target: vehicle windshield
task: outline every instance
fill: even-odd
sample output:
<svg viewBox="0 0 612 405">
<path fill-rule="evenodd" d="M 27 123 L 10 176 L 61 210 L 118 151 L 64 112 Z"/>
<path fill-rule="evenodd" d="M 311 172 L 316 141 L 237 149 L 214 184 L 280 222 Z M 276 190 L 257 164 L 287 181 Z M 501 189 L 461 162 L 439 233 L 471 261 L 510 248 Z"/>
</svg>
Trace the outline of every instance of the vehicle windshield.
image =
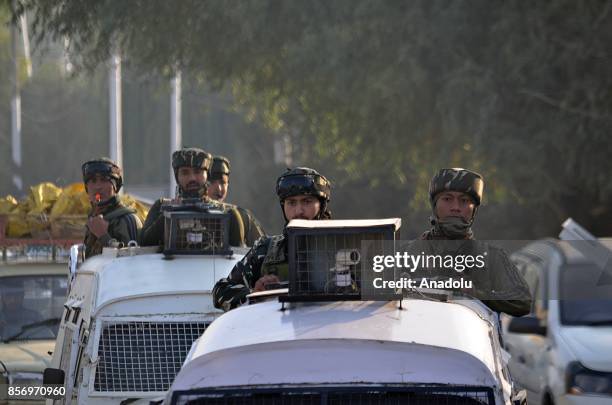
<svg viewBox="0 0 612 405">
<path fill-rule="evenodd" d="M 8 340 L 51 339 L 55 339 L 59 326 L 59 322 L 63 309 L 67 287 L 67 278 L 63 275 L 29 275 L 25 276 L 0 277 L 0 341 L 4 342 Z"/>
<path fill-rule="evenodd" d="M 601 268 L 593 264 L 576 264 L 564 267 L 561 271 L 560 284 L 561 298 L 560 302 L 561 310 L 561 323 L 567 325 L 598 326 L 612 326 L 612 283 L 606 282 L 606 278 Z"/>
</svg>

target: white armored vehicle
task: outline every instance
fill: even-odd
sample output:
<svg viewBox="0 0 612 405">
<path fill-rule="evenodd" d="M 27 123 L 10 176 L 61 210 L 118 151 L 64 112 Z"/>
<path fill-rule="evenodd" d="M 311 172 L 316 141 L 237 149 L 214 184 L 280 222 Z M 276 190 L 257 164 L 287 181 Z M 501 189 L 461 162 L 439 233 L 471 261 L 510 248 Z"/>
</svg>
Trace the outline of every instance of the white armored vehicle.
<svg viewBox="0 0 612 405">
<path fill-rule="evenodd" d="M 158 247 L 145 247 L 105 248 L 102 254 L 80 262 L 80 250 L 74 245 L 71 252 L 71 282 L 53 357 L 52 368 L 45 370 L 45 384 L 64 384 L 66 397 L 48 403 L 107 404 L 131 403 L 138 400 L 158 397 L 167 391 L 184 361 L 193 343 L 220 313 L 213 307 L 211 293 L 216 280 L 226 276 L 234 265 L 246 252 L 246 248 L 229 247 L 229 224 L 227 214 L 206 209 L 187 211 L 176 209 L 165 213 L 166 219 L 165 245 L 161 254 Z"/>
<path fill-rule="evenodd" d="M 277 294 L 278 298 L 239 308 L 220 316 L 194 345 L 165 399 L 166 404 L 277 404 L 517 404 L 524 403 L 523 393 L 515 395 L 507 367 L 507 359 L 501 346 L 497 314 L 476 300 L 433 299 L 434 294 L 417 294 L 415 298 L 394 297 L 390 300 L 367 300 L 362 288 L 369 275 L 356 269 L 368 269 L 372 255 L 384 251 L 395 238 L 400 225 L 400 219 L 368 221 L 292 221 L 288 227 L 289 289 L 256 293 L 251 298 Z"/>
</svg>

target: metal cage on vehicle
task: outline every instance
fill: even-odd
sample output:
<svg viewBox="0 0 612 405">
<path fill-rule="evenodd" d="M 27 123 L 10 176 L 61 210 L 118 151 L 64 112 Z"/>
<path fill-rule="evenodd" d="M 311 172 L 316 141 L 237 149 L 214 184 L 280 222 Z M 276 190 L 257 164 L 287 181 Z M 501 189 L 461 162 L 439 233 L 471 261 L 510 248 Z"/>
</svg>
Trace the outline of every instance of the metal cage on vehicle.
<svg viewBox="0 0 612 405">
<path fill-rule="evenodd" d="M 359 300 L 362 296 L 362 270 L 370 266 L 374 255 L 382 254 L 392 246 L 387 242 L 399 239 L 400 218 L 379 220 L 332 220 L 316 221 L 294 220 L 287 225 L 289 281 L 288 295 L 279 297 L 283 302 L 302 301 Z M 390 250 L 387 254 L 394 254 Z"/>
<path fill-rule="evenodd" d="M 185 203 L 174 205 L 162 205 L 165 225 L 163 254 L 167 255 L 182 254 L 217 254 L 224 255 L 232 253 L 229 243 L 230 214 L 216 207 L 203 203 Z"/>
</svg>

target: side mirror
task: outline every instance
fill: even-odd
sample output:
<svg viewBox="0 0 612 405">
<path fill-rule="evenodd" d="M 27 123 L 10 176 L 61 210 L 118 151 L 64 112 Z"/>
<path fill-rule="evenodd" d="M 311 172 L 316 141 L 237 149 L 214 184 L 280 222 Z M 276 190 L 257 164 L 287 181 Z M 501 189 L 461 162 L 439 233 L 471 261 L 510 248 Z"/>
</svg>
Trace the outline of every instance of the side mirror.
<svg viewBox="0 0 612 405">
<path fill-rule="evenodd" d="M 511 321 L 508 327 L 508 331 L 513 333 L 526 334 L 534 334 L 544 336 L 546 336 L 547 332 L 546 326 L 542 326 L 539 319 L 534 317 L 514 317 Z"/>
<path fill-rule="evenodd" d="M 43 374 L 43 385 L 63 385 L 65 378 L 65 373 L 62 369 L 50 368 L 45 368 Z"/>
<path fill-rule="evenodd" d="M 65 379 L 65 374 L 62 369 L 50 368 L 46 368 L 43 372 L 43 385 L 48 386 L 63 387 Z M 45 393 L 44 397 L 47 399 L 51 399 L 55 400 L 62 399 L 62 395 L 54 389 Z"/>
<path fill-rule="evenodd" d="M 75 244 L 70 247 L 69 265 L 69 269 L 70 275 L 69 282 L 71 283 L 75 277 L 77 269 L 84 260 L 84 253 L 83 244 Z"/>
</svg>

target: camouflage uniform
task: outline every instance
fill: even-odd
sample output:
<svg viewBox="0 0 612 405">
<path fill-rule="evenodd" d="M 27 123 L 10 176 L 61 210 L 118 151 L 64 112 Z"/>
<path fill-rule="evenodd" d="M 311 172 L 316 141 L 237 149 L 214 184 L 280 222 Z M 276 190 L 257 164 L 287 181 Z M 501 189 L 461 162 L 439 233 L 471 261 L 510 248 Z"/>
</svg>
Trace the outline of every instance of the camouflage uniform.
<svg viewBox="0 0 612 405">
<path fill-rule="evenodd" d="M 96 255 L 101 254 L 104 247 L 110 246 L 111 241 L 121 242 L 125 245 L 130 241 L 136 241 L 142 224 L 136 213 L 136 211 L 123 205 L 116 195 L 105 201 L 98 204 L 97 210 L 92 210 L 90 217 L 98 215 L 102 215 L 104 220 L 108 221 L 108 232 L 104 235 L 98 238 L 87 228 L 84 240 L 85 252 L 86 258 Z M 85 162 L 82 167 L 83 181 L 86 187 L 88 181 L 97 175 L 101 175 L 107 178 L 113 183 L 115 192 L 118 193 L 122 186 L 122 175 L 121 170 L 118 165 L 108 158 L 102 158 Z"/>
<path fill-rule="evenodd" d="M 281 280 L 288 280 L 287 248 L 285 235 L 284 234 L 260 238 L 242 260 L 236 264 L 228 276 L 218 281 L 214 287 L 213 292 L 213 298 L 215 307 L 226 310 L 235 308 L 246 301 L 246 297 L 251 291 L 258 279 L 265 275 L 271 274 L 276 276 Z"/>
<path fill-rule="evenodd" d="M 224 202 L 229 208 L 237 209 L 244 225 L 244 232 L 247 246 L 253 246 L 256 241 L 261 237 L 265 235 L 263 228 L 254 215 L 251 210 L 245 209 L 238 206 L 237 205 Z M 223 175 L 229 176 L 231 172 L 231 166 L 228 158 L 218 155 L 220 156 L 214 156 L 212 162 L 209 172 L 209 182 L 222 179 Z"/>
<path fill-rule="evenodd" d="M 213 301 L 216 308 L 227 310 L 233 309 L 245 302 L 248 295 L 258 279 L 265 275 L 275 275 L 282 281 L 288 280 L 288 268 L 286 235 L 283 234 L 260 238 L 242 260 L 235 265 L 228 277 L 218 281 L 213 290 Z M 329 181 L 315 170 L 307 168 L 298 168 L 285 172 L 277 181 L 276 191 L 282 207 L 284 201 L 287 197 L 299 195 L 313 195 L 320 199 L 321 207 L 317 219 L 331 219 L 331 214 L 327 207 L 331 191 Z"/>
<path fill-rule="evenodd" d="M 239 218 L 243 225 L 244 243 L 247 246 L 253 246 L 258 239 L 266 235 L 262 225 L 259 222 L 254 215 L 251 210 L 243 208 L 233 204 L 225 203 L 220 203 L 230 211 L 236 211 Z"/>
<path fill-rule="evenodd" d="M 457 254 L 474 254 L 474 250 L 481 253 L 487 251 L 486 268 L 474 272 L 470 276 L 473 281 L 474 289 L 471 293 L 474 297 L 480 299 L 494 311 L 507 313 L 514 316 L 520 316 L 528 314 L 531 308 L 531 295 L 527 284 L 507 255 L 502 249 L 482 242 L 467 242 L 474 239 L 471 228 L 477 209 L 481 203 L 484 186 L 484 181 L 480 174 L 464 169 L 442 169 L 431 180 L 429 189 L 430 199 L 433 214 L 431 218 L 432 228 L 421 236 L 421 241 L 450 240 L 466 240 L 465 244 L 459 244 L 459 249 L 452 253 Z M 435 211 L 436 199 L 437 195 L 444 191 L 456 191 L 468 194 L 474 201 L 476 205 L 471 220 L 467 222 L 454 219 L 446 221 L 437 218 Z M 436 243 L 429 243 L 416 241 L 408 248 L 418 254 L 441 254 Z M 467 248 L 471 252 L 461 251 Z"/>
<path fill-rule="evenodd" d="M 205 184 L 197 193 L 187 193 L 179 188 L 179 197 L 184 198 L 201 198 L 206 203 L 230 213 L 230 246 L 252 246 L 256 240 L 265 234 L 261 226 L 250 211 L 241 208 L 234 205 L 218 202 L 207 197 Z M 156 201 L 149 211 L 141 232 L 140 245 L 147 246 L 164 245 L 164 218 L 161 207 L 171 201 L 163 198 Z M 185 148 L 173 153 L 172 164 L 176 178 L 179 167 L 191 167 L 200 168 L 208 171 L 210 167 L 212 156 L 208 153 L 198 148 Z"/>
<path fill-rule="evenodd" d="M 138 241 L 138 232 L 142 225 L 141 221 L 136 214 L 136 211 L 123 205 L 117 196 L 111 198 L 110 202 L 101 213 L 103 217 L 109 224 L 107 233 L 98 238 L 87 229 L 84 241 L 86 258 L 95 255 L 101 254 L 104 247 L 108 247 L 113 240 L 121 242 L 125 245 L 130 241 Z"/>
</svg>

